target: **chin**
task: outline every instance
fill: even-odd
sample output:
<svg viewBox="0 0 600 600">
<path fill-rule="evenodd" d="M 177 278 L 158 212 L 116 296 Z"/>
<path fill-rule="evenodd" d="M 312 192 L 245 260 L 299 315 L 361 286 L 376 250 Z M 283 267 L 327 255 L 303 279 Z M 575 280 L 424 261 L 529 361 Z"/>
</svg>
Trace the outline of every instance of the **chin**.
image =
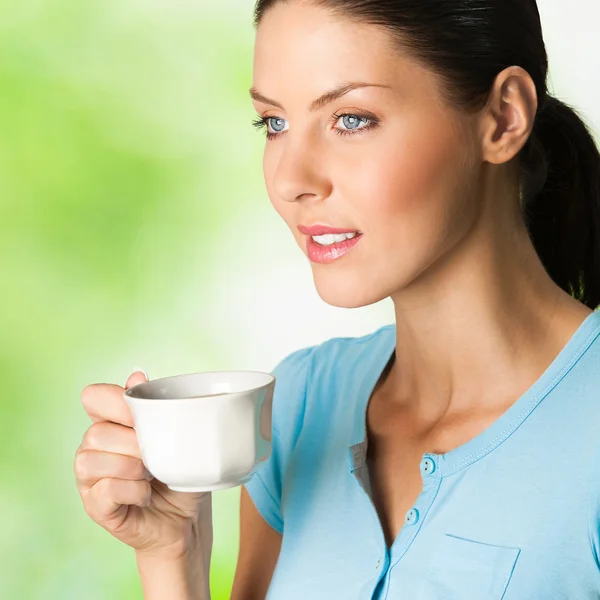
<svg viewBox="0 0 600 600">
<path fill-rule="evenodd" d="M 369 286 L 360 285 L 356 278 L 351 278 L 344 282 L 340 281 L 339 278 L 332 277 L 328 279 L 326 273 L 319 276 L 314 276 L 315 287 L 320 298 L 326 303 L 332 306 L 342 308 L 360 308 L 374 304 L 388 297 L 389 296 L 376 289 L 369 289 Z"/>
</svg>

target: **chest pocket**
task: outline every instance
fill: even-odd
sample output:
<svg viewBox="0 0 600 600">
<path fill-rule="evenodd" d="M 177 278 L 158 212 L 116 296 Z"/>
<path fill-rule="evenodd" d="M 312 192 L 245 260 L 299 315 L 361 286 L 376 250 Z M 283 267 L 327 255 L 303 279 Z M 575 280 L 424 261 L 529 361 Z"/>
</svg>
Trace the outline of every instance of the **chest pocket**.
<svg viewBox="0 0 600 600">
<path fill-rule="evenodd" d="M 504 596 L 520 552 L 519 548 L 492 545 L 445 534 L 436 544 L 418 594 L 417 600 L 501 600 Z"/>
</svg>

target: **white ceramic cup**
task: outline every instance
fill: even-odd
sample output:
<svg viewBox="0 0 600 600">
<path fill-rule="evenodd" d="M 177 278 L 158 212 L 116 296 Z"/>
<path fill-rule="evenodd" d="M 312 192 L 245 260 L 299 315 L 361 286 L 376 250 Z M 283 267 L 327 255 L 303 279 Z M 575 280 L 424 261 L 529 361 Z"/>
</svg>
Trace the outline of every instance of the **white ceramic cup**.
<svg viewBox="0 0 600 600">
<path fill-rule="evenodd" d="M 153 476 L 173 490 L 191 492 L 219 490 L 236 486 L 247 482 L 265 459 L 270 455 L 272 404 L 275 378 L 272 374 L 254 371 L 221 371 L 195 373 L 161 378 L 135 385 L 124 392 L 124 398 L 132 412 L 143 463 Z"/>
</svg>

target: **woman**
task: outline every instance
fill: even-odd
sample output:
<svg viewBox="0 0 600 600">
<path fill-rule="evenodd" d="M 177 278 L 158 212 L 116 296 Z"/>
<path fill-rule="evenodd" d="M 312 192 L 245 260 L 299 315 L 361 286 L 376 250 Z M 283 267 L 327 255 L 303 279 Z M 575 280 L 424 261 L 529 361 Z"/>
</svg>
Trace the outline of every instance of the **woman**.
<svg viewBox="0 0 600 600">
<path fill-rule="evenodd" d="M 600 312 L 592 312 L 600 303 L 600 156 L 589 131 L 573 110 L 546 91 L 547 59 L 535 0 L 341 0 L 303 1 L 258 0 L 252 98 L 267 136 L 263 167 L 269 197 L 311 263 L 318 294 L 326 303 L 350 309 L 392 297 L 396 323 L 359 338 L 337 338 L 290 354 L 276 368 L 272 455 L 242 490 L 240 551 L 232 598 L 323 599 L 499 600 L 599 598 L 600 448 Z M 96 385 L 85 388 L 81 401 L 96 422 L 84 437 L 75 462 L 78 485 L 88 514 L 135 550 L 146 598 L 209 598 L 207 576 L 212 541 L 210 494 L 179 494 L 146 480 L 120 386 Z M 144 379 L 135 373 L 125 387 Z"/>
</svg>

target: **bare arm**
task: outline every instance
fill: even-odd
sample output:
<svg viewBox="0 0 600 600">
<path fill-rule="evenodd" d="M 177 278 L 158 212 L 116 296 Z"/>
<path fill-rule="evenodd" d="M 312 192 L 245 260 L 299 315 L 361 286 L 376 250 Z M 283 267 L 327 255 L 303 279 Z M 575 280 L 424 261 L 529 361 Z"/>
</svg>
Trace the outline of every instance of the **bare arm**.
<svg viewBox="0 0 600 600">
<path fill-rule="evenodd" d="M 136 553 L 137 561 L 145 600 L 162 600 L 169 598 L 180 600 L 210 600 L 209 581 L 208 576 L 212 546 L 212 525 L 206 517 L 199 528 L 201 530 L 196 538 L 201 541 L 196 549 L 176 559 L 167 560 L 162 557 Z M 268 590 L 281 547 L 282 536 L 264 521 L 246 490 L 242 486 L 240 502 L 240 537 L 239 552 L 232 592 L 231 600 L 264 600 Z"/>
<path fill-rule="evenodd" d="M 188 556 L 184 556 L 177 560 L 166 560 L 161 558 L 146 556 L 136 556 L 144 596 L 144 600 L 163 600 L 167 598 L 181 600 L 210 600 L 209 579 L 207 574 L 202 566 L 202 558 L 197 554 L 192 554 Z"/>
<path fill-rule="evenodd" d="M 246 489 L 242 486 L 240 502 L 240 536 L 239 553 L 232 591 L 231 600 L 264 600 L 266 596 L 280 551 L 282 540 L 282 535 L 267 524 L 258 511 Z"/>
</svg>

